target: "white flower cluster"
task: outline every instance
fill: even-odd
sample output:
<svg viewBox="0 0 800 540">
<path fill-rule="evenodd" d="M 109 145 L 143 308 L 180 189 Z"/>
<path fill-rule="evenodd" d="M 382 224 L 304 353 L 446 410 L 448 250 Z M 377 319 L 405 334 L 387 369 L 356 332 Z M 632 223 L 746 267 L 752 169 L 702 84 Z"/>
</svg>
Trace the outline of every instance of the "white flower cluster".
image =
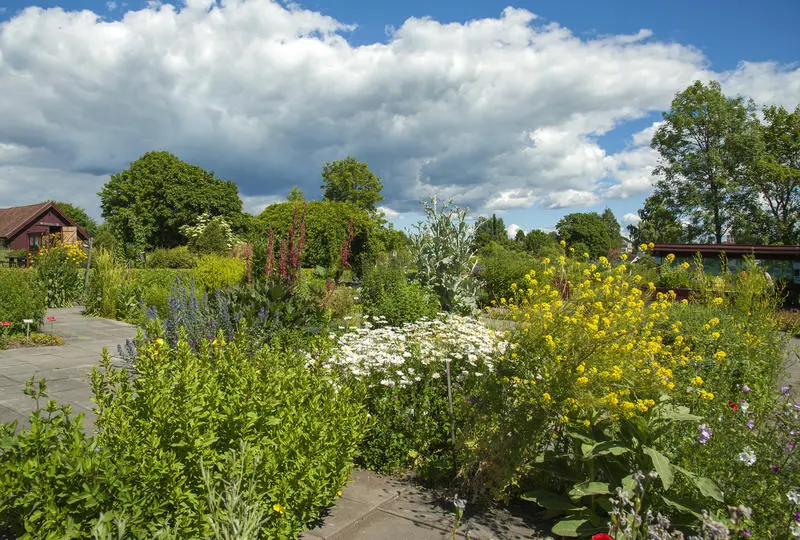
<svg viewBox="0 0 800 540">
<path fill-rule="evenodd" d="M 432 377 L 438 378 L 440 369 L 444 373 L 444 362 L 458 362 L 460 369 L 455 375 L 462 377 L 472 374 L 480 376 L 493 370 L 495 359 L 509 346 L 502 333 L 490 330 L 474 319 L 453 315 L 446 315 L 432 320 L 424 319 L 397 327 L 375 326 L 368 322 L 362 326 L 340 336 L 337 341 L 338 349 L 326 363 L 326 367 L 343 369 L 357 377 L 375 376 L 381 378 L 380 383 L 386 386 L 406 386 L 421 379 L 420 369 L 431 365 Z"/>
</svg>

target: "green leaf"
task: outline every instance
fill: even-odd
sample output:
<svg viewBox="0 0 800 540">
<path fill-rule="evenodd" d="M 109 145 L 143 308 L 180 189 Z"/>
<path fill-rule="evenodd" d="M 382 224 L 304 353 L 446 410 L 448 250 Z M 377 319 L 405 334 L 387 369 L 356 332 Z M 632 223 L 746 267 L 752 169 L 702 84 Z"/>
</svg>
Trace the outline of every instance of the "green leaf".
<svg viewBox="0 0 800 540">
<path fill-rule="evenodd" d="M 576 485 L 569 491 L 569 496 L 574 500 L 587 496 L 602 495 L 608 495 L 612 493 L 608 483 L 598 482 L 591 482 L 587 481 Z"/>
<path fill-rule="evenodd" d="M 587 458 L 612 454 L 610 455 L 618 456 L 630 452 L 630 449 L 624 447 L 613 441 L 603 441 L 586 450 L 583 451 L 584 457 Z"/>
<path fill-rule="evenodd" d="M 702 519 L 702 510 L 696 507 L 690 506 L 690 504 L 679 500 L 662 493 L 660 495 L 663 501 L 669 506 L 681 512 L 690 514 L 698 519 Z"/>
<path fill-rule="evenodd" d="M 661 480 L 665 490 L 667 490 L 671 487 L 674 478 L 674 474 L 672 466 L 669 460 L 662 454 L 653 448 L 651 447 L 643 447 L 644 453 L 650 457 L 654 468 Z"/>
<path fill-rule="evenodd" d="M 280 419 L 276 417 L 268 417 L 264 419 L 264 423 L 268 426 L 273 426 L 277 425 L 281 423 Z"/>
<path fill-rule="evenodd" d="M 568 537 L 574 537 L 585 536 L 596 532 L 596 527 L 589 521 L 585 519 L 566 519 L 560 521 L 554 525 L 551 531 L 553 534 Z"/>
<path fill-rule="evenodd" d="M 694 484 L 704 496 L 712 498 L 720 502 L 724 502 L 724 497 L 722 492 L 716 483 L 711 479 L 704 477 L 696 477 L 691 480 Z"/>
<path fill-rule="evenodd" d="M 543 490 L 534 490 L 525 493 L 520 497 L 524 500 L 531 501 L 546 509 L 561 510 L 570 510 L 575 508 L 575 506 L 568 498 Z"/>
</svg>

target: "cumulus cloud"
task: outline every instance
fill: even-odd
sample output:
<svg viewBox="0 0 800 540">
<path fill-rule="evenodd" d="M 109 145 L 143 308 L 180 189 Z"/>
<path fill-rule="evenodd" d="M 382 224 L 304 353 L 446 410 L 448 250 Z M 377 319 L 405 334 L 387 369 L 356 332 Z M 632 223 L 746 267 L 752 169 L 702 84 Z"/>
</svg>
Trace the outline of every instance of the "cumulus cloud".
<svg viewBox="0 0 800 540">
<path fill-rule="evenodd" d="M 340 21 L 315 11 L 271 0 L 188 0 L 180 7 L 153 1 L 112 21 L 92 12 L 28 7 L 0 25 L 0 191 L 9 203 L 33 202 L 33 193 L 14 188 L 16 182 L 48 177 L 54 190 L 63 189 L 75 200 L 94 202 L 99 181 L 149 150 L 164 149 L 238 183 L 247 207 L 256 209 L 296 184 L 310 196 L 318 192 L 320 167 L 327 161 L 353 155 L 364 161 L 383 179 L 386 205 L 400 214 L 418 209 L 418 200 L 434 193 L 485 212 L 537 206 L 552 208 L 576 207 L 647 192 L 653 159 L 644 132 L 620 152 L 608 153 L 597 140 L 626 122 L 667 108 L 674 94 L 696 79 L 720 78 L 725 90 L 787 104 L 800 93 L 800 68 L 768 63 L 744 63 L 728 73 L 710 72 L 707 59 L 694 47 L 663 41 L 645 29 L 634 34 L 580 38 L 561 25 L 541 23 L 527 10 L 508 8 L 496 17 L 457 23 L 411 18 L 397 28 L 387 28 L 387 42 L 354 46 L 346 39 L 359 21 Z"/>
<path fill-rule="evenodd" d="M 509 238 L 514 239 L 516 236 L 517 232 L 521 230 L 524 234 L 526 232 L 525 231 L 522 227 L 517 224 L 513 224 L 509 225 L 506 230 L 507 230 L 507 234 Z"/>
<path fill-rule="evenodd" d="M 394 219 L 398 218 L 402 219 L 401 213 L 393 209 L 386 206 L 377 207 L 378 212 L 383 213 L 386 218 L 390 219 Z"/>
<path fill-rule="evenodd" d="M 623 223 L 637 225 L 641 220 L 641 219 L 638 214 L 634 213 L 626 213 L 623 217 Z"/>
</svg>

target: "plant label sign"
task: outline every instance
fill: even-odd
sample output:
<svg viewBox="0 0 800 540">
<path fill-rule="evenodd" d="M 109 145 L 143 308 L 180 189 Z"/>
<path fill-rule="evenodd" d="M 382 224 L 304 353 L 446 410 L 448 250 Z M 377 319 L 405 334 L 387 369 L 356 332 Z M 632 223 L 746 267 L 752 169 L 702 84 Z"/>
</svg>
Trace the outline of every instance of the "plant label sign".
<svg viewBox="0 0 800 540">
<path fill-rule="evenodd" d="M 48 316 L 47 319 L 48 322 L 53 322 L 57 319 L 53 316 Z"/>
<path fill-rule="evenodd" d="M 2 321 L 4 322 L 0 322 L 0 326 L 7 327 L 11 326 L 12 324 L 12 322 L 6 321 Z"/>
<path fill-rule="evenodd" d="M 34 321 L 31 319 L 23 319 L 23 321 L 22 322 L 26 324 L 32 324 Z"/>
</svg>

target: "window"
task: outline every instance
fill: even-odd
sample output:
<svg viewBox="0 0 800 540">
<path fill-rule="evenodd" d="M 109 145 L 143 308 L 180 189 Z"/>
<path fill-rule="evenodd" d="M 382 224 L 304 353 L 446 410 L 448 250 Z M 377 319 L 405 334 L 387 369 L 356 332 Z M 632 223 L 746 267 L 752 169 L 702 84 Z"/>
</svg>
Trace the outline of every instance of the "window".
<svg viewBox="0 0 800 540">
<path fill-rule="evenodd" d="M 29 250 L 34 251 L 38 250 L 40 247 L 42 238 L 40 234 L 28 234 L 29 246 Z"/>
</svg>

